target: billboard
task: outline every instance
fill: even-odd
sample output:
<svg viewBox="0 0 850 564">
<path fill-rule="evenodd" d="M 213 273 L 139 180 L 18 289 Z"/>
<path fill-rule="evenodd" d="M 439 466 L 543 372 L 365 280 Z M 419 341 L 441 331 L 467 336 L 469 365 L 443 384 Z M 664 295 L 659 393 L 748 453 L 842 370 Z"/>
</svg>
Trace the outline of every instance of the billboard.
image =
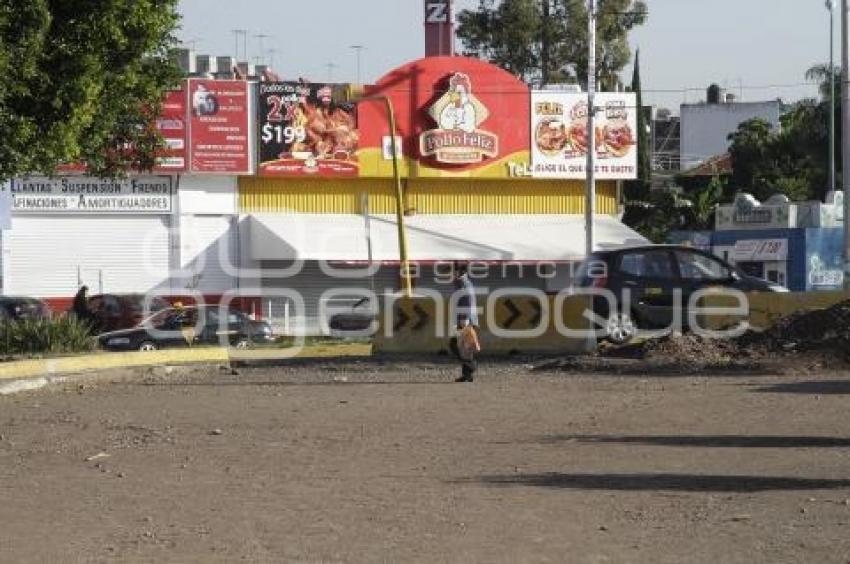
<svg viewBox="0 0 850 564">
<path fill-rule="evenodd" d="M 156 127 L 166 145 L 161 154 L 154 169 L 157 172 L 184 172 L 186 168 L 187 155 L 186 138 L 186 94 L 184 90 L 169 91 L 165 94 L 161 110 L 156 122 Z"/>
<path fill-rule="evenodd" d="M 251 149 L 249 139 L 248 102 L 248 83 L 241 80 L 223 80 L 189 79 L 188 84 L 188 98 L 190 109 L 190 127 L 189 131 L 190 147 L 191 172 L 196 173 L 246 174 L 251 173 Z"/>
<path fill-rule="evenodd" d="M 398 148 L 400 174 L 413 178 L 524 178 L 529 165 L 529 123 L 530 92 L 527 85 L 507 71 L 478 59 L 459 57 L 428 57 L 404 65 L 389 72 L 375 84 L 366 88 L 366 99 L 358 104 L 358 119 L 360 139 L 359 156 L 361 177 L 387 177 L 393 175 L 390 126 L 385 98 L 390 101 L 395 114 L 396 134 L 401 141 Z"/>
<path fill-rule="evenodd" d="M 353 104 L 346 102 L 346 87 L 341 85 L 306 84 L 295 82 L 261 82 L 258 91 L 258 152 L 259 158 L 258 173 L 262 176 L 312 176 L 327 177 L 356 176 L 360 173 L 357 153 L 359 142 L 356 108 Z"/>
<path fill-rule="evenodd" d="M 551 91 L 534 91 L 531 96 L 531 173 L 533 177 L 546 178 L 580 179 L 586 177 L 586 162 L 589 142 L 587 128 L 587 94 Z M 597 110 L 594 137 L 596 144 L 596 175 L 599 180 L 618 180 L 635 179 L 637 175 L 637 123 L 636 96 L 632 93 L 600 93 L 596 95 Z"/>
</svg>

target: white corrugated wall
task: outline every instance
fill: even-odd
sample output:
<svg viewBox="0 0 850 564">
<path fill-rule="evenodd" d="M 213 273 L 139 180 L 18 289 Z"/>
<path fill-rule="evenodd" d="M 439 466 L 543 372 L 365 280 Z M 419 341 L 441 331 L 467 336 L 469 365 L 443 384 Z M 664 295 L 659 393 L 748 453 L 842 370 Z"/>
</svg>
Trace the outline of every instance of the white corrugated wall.
<svg viewBox="0 0 850 564">
<path fill-rule="evenodd" d="M 80 281 L 89 286 L 91 293 L 106 292 L 144 292 L 154 289 L 169 290 L 169 216 L 55 216 L 17 216 L 13 218 L 12 228 L 3 234 L 3 252 L 4 294 L 9 295 L 25 295 L 49 298 L 71 297 L 77 291 Z"/>
<path fill-rule="evenodd" d="M 181 259 L 180 264 L 184 272 L 181 281 L 184 287 L 193 289 L 203 294 L 221 294 L 235 287 L 235 278 L 232 273 L 238 264 L 236 249 L 235 217 L 230 215 L 185 215 L 180 218 Z"/>
</svg>

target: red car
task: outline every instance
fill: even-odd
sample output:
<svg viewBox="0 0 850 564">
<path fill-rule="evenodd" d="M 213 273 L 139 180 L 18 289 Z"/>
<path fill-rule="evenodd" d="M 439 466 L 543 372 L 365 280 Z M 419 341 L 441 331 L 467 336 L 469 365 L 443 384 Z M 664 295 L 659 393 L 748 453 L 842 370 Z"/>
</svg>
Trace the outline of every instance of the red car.
<svg viewBox="0 0 850 564">
<path fill-rule="evenodd" d="M 169 307 L 171 305 L 161 297 L 152 297 L 147 305 L 149 309 L 145 311 L 146 301 L 146 294 L 100 294 L 92 296 L 88 299 L 88 306 L 94 322 L 94 332 L 100 333 L 135 327 L 144 319 L 156 312 Z"/>
</svg>

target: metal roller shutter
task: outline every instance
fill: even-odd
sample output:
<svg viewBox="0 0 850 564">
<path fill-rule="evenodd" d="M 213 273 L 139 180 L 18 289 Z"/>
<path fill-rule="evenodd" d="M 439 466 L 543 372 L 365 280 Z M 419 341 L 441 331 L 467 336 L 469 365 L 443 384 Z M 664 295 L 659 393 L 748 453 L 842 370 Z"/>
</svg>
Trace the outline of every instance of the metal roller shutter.
<svg viewBox="0 0 850 564">
<path fill-rule="evenodd" d="M 550 266 L 546 265 L 537 266 L 532 264 L 513 264 L 509 263 L 495 264 L 479 265 L 475 267 L 475 275 L 472 280 L 475 287 L 484 295 L 497 289 L 504 288 L 516 288 L 546 290 L 546 278 L 539 275 L 549 276 Z M 416 287 L 435 290 L 446 296 L 451 295 L 455 290 L 450 274 L 451 270 L 450 264 L 446 263 L 438 269 L 430 265 L 420 266 L 420 275 L 416 282 Z"/>
<path fill-rule="evenodd" d="M 272 293 L 276 289 L 286 289 L 298 292 L 304 300 L 305 311 L 297 313 L 291 302 L 287 313 L 287 299 L 268 296 L 263 299 L 264 314 L 272 323 L 278 332 L 291 333 L 301 333 L 311 335 L 321 333 L 320 313 L 322 309 L 321 303 L 327 290 L 341 290 L 327 306 L 334 308 L 349 308 L 361 294 L 347 293 L 346 290 L 370 290 L 370 278 L 332 277 L 322 271 L 317 261 L 306 261 L 298 275 L 286 278 L 263 277 L 262 288 Z M 375 294 L 379 295 L 398 291 L 398 267 L 381 266 L 375 274 L 374 279 Z M 262 262 L 263 271 L 286 268 L 289 264 L 278 262 Z M 337 265 L 333 266 L 343 272 L 350 269 Z"/>
<path fill-rule="evenodd" d="M 153 289 L 168 290 L 170 243 L 167 216 L 76 216 L 72 217 L 48 216 L 14 217 L 11 230 L 6 231 L 3 238 L 4 272 L 4 292 L 8 295 L 27 295 L 46 298 L 71 297 L 77 291 L 80 279 L 89 286 L 91 293 L 108 292 L 145 292 Z"/>
</svg>

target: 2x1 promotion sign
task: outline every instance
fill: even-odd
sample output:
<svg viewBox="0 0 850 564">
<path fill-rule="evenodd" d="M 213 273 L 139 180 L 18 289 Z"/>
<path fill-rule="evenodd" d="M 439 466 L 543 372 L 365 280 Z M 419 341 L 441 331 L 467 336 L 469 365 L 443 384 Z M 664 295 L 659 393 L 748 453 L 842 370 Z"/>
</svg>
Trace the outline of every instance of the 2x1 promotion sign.
<svg viewBox="0 0 850 564">
<path fill-rule="evenodd" d="M 26 177 L 12 180 L 10 186 L 12 210 L 16 213 L 49 214 L 73 213 L 78 214 L 166 214 L 172 211 L 173 192 L 172 179 L 167 176 L 140 177 L 118 180 L 100 179 L 82 176 L 69 176 L 59 178 L 37 177 Z"/>
<path fill-rule="evenodd" d="M 316 176 L 325 177 L 356 176 L 360 173 L 357 152 L 359 141 L 355 105 L 345 101 L 345 87 L 340 85 L 319 85 L 294 82 L 261 82 L 259 86 L 258 111 L 259 174 L 265 176 Z"/>
<path fill-rule="evenodd" d="M 190 128 L 189 132 L 190 144 L 191 172 L 198 173 L 251 174 L 251 148 L 249 139 L 248 96 L 249 89 L 247 81 L 237 80 L 218 80 L 190 79 L 188 83 L 190 112 Z"/>
<path fill-rule="evenodd" d="M 586 177 L 586 166 L 589 141 L 587 126 L 587 94 L 549 91 L 534 91 L 531 96 L 531 132 L 532 176 L 542 178 L 582 179 Z M 632 93 L 598 93 L 596 97 L 597 114 L 594 135 L 596 146 L 596 175 L 599 180 L 633 179 L 637 177 L 637 119 L 636 96 Z"/>
</svg>

